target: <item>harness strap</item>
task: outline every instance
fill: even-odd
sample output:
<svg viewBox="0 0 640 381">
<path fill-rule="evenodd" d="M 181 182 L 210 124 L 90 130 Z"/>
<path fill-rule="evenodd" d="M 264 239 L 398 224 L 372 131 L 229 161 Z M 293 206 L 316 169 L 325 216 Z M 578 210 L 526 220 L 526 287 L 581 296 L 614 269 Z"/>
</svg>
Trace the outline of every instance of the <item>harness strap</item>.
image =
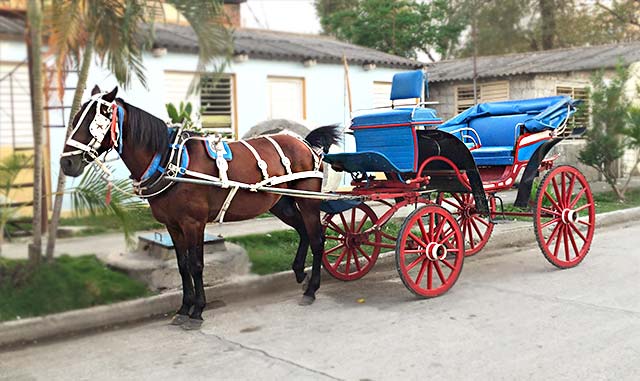
<svg viewBox="0 0 640 381">
<path fill-rule="evenodd" d="M 264 136 L 264 138 L 268 140 L 274 147 L 278 153 L 280 157 L 282 163 L 285 169 L 287 174 L 292 174 L 291 166 L 291 162 L 289 158 L 285 156 L 285 155 L 280 145 L 270 136 Z"/>
<path fill-rule="evenodd" d="M 235 186 L 230 189 L 230 190 L 218 214 L 213 222 L 223 223 L 224 217 L 229 207 L 239 188 L 239 186 Z"/>
<path fill-rule="evenodd" d="M 263 160 L 255 149 L 254 147 L 253 147 L 247 142 L 243 140 L 239 140 L 239 142 L 249 149 L 254 156 L 257 162 L 257 164 L 262 173 L 263 177 L 265 180 L 269 178 L 269 176 L 267 172 L 267 163 Z"/>
</svg>

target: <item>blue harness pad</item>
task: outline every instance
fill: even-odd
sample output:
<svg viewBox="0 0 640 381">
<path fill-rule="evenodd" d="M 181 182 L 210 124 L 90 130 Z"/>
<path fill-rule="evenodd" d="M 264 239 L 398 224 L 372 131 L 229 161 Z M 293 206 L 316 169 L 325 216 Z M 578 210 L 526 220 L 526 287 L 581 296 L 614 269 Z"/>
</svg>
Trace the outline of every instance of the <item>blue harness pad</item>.
<svg viewBox="0 0 640 381">
<path fill-rule="evenodd" d="M 217 153 L 214 144 L 214 142 L 210 140 L 203 141 L 204 144 L 208 155 L 212 160 L 216 160 L 217 158 Z M 225 152 L 223 155 L 223 158 L 228 161 L 232 161 L 232 151 L 231 151 L 229 146 L 228 146 L 227 142 L 222 142 Z"/>
</svg>

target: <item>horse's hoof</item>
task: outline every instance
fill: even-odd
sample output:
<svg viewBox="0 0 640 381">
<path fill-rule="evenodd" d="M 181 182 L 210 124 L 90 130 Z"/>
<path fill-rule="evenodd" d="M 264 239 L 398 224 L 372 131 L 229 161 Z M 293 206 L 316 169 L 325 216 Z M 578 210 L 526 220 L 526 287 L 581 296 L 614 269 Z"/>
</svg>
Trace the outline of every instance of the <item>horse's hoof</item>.
<svg viewBox="0 0 640 381">
<path fill-rule="evenodd" d="M 309 285 L 311 276 L 308 276 L 305 272 L 305 276 L 304 279 L 300 282 L 298 283 L 301 283 L 301 287 L 303 292 L 307 292 L 306 291 Z"/>
<path fill-rule="evenodd" d="M 307 306 L 313 304 L 315 300 L 315 297 L 313 296 L 303 295 L 303 296 L 299 302 L 298 304 L 301 306 Z"/>
<path fill-rule="evenodd" d="M 177 326 L 182 325 L 189 320 L 189 316 L 187 315 L 175 314 L 171 320 L 170 323 L 170 325 L 175 325 Z"/>
<path fill-rule="evenodd" d="M 304 273 L 295 273 L 297 283 L 301 284 L 304 280 L 308 278 L 306 272 L 302 272 Z"/>
<path fill-rule="evenodd" d="M 203 320 L 199 319 L 188 318 L 181 326 L 184 330 L 189 330 L 187 331 L 194 330 L 199 330 L 203 324 Z"/>
</svg>

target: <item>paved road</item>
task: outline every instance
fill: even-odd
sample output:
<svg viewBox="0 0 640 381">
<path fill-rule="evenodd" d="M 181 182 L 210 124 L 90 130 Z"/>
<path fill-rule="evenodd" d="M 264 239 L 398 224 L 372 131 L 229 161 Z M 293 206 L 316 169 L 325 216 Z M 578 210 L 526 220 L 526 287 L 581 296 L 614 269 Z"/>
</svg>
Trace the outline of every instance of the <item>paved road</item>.
<svg viewBox="0 0 640 381">
<path fill-rule="evenodd" d="M 206 323 L 200 332 L 185 332 L 162 321 L 154 321 L 111 331 L 0 353 L 0 380 L 52 380 L 151 379 L 155 380 L 306 379 L 388 380 L 393 379 L 468 379 L 639 380 L 640 374 L 640 224 L 598 231 L 591 253 L 580 267 L 564 271 L 554 270 L 534 246 L 508 251 L 486 251 L 468 261 L 456 286 L 444 296 L 430 300 L 416 300 L 404 288 L 392 267 L 382 266 L 360 281 L 352 283 L 325 282 L 313 307 L 300 307 L 296 303 L 300 291 L 292 284 L 288 291 L 251 300 L 229 301 L 227 305 L 205 312 Z M 365 303 L 359 304 L 357 298 L 365 298 Z"/>
</svg>

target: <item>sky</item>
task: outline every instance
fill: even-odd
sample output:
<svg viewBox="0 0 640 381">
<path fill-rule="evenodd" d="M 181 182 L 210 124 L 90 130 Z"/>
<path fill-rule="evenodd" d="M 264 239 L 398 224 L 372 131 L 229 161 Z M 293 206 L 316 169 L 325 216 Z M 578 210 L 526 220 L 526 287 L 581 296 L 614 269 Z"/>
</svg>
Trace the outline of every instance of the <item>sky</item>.
<svg viewBox="0 0 640 381">
<path fill-rule="evenodd" d="M 313 0 L 249 0 L 241 6 L 241 12 L 242 22 L 244 27 L 287 31 L 301 33 L 318 33 L 322 30 L 313 5 Z"/>
</svg>

